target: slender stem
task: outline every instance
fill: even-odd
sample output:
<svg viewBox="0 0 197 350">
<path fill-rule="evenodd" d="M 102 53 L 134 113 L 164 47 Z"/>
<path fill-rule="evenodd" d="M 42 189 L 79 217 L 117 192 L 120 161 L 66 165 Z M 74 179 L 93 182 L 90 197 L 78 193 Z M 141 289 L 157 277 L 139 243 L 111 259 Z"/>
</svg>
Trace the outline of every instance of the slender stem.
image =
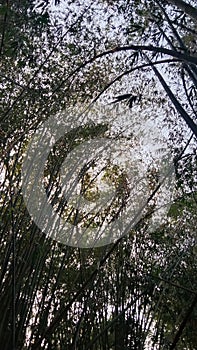
<svg viewBox="0 0 197 350">
<path fill-rule="evenodd" d="M 182 0 L 167 0 L 167 2 L 171 4 L 176 6 L 184 12 L 191 18 L 196 21 L 197 19 L 197 8 L 192 6 L 184 1 Z"/>
</svg>

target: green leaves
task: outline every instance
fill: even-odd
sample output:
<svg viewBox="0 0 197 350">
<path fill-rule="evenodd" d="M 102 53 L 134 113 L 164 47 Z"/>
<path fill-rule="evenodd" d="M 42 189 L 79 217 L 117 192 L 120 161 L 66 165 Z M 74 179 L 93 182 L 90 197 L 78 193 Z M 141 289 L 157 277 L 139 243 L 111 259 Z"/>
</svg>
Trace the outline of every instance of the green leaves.
<svg viewBox="0 0 197 350">
<path fill-rule="evenodd" d="M 186 195 L 172 204 L 168 213 L 168 216 L 173 218 L 176 219 L 179 217 L 183 216 L 184 212 L 187 213 L 195 214 L 197 209 L 197 205 L 196 200 L 197 192 L 195 192 L 189 195 L 186 194 Z"/>
<path fill-rule="evenodd" d="M 7 14 L 9 10 L 8 6 L 6 5 L 0 5 L 0 16 L 3 16 Z"/>
</svg>

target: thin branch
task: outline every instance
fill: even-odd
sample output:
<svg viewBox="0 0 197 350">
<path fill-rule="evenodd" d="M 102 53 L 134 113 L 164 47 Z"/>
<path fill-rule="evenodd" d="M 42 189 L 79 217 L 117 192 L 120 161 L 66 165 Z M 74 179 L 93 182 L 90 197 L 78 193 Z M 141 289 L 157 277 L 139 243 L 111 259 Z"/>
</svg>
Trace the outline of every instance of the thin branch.
<svg viewBox="0 0 197 350">
<path fill-rule="evenodd" d="M 34 73 L 27 83 L 25 87 L 24 87 L 16 98 L 8 109 L 4 114 L 1 119 L 2 123 L 4 121 L 7 115 L 11 112 L 13 108 L 17 103 L 19 101 L 20 101 L 24 94 L 29 88 L 31 84 L 34 80 L 35 78 L 42 69 L 46 64 L 51 56 L 57 48 L 62 41 L 66 36 L 71 29 L 73 27 L 79 22 L 82 16 L 81 14 L 80 16 L 62 36 L 58 41 L 52 48 L 46 57 L 35 72 Z"/>
<path fill-rule="evenodd" d="M 109 89 L 114 83 L 121 80 L 124 76 L 128 75 L 133 72 L 137 70 L 143 69 L 144 68 L 151 67 L 151 63 L 144 63 L 144 64 L 137 66 L 125 71 L 119 75 L 106 85 L 102 91 L 97 95 L 91 103 L 91 105 L 97 101 L 103 93 Z M 161 60 L 154 62 L 152 62 L 153 65 L 157 65 L 165 63 L 172 63 L 181 62 L 181 60 L 175 59 L 167 59 L 165 60 Z"/>
<path fill-rule="evenodd" d="M 182 40 L 177 31 L 173 25 L 173 24 L 170 18 L 163 7 L 158 0 L 156 0 L 156 2 L 159 7 L 163 13 L 173 33 L 175 38 L 176 38 L 179 43 L 180 47 L 186 50 L 186 48 L 183 41 Z"/>
<path fill-rule="evenodd" d="M 188 321 L 191 314 L 197 304 L 197 294 L 196 294 L 191 305 L 190 306 L 177 332 L 171 345 L 169 350 L 173 350 L 175 349 L 178 342 Z"/>
<path fill-rule="evenodd" d="M 153 64 L 155 65 L 165 63 L 172 63 L 181 62 L 181 60 L 177 59 L 168 59 L 164 60 L 160 60 L 155 62 L 149 63 L 145 63 L 143 64 L 130 69 L 122 73 L 106 85 L 103 89 L 92 101 L 89 105 L 83 112 L 84 114 L 92 105 L 92 104 L 96 102 L 104 92 L 108 89 L 117 81 L 121 80 L 121 78 L 139 69 L 144 69 L 142 68 L 150 67 L 152 63 Z M 5 155 L 8 151 L 9 153 L 13 147 L 21 140 L 22 140 L 26 133 L 24 130 L 19 136 L 19 137 L 12 141 L 8 147 L 9 148 L 5 150 Z M 35 130 L 33 129 L 38 125 L 38 121 L 35 121 L 31 127 L 30 131 L 31 130 Z M 61 84 L 56 89 L 53 93 L 53 94 L 62 86 L 65 81 L 65 80 L 61 82 Z M 46 108 L 47 109 L 42 110 L 43 114 L 48 108 L 48 105 Z M 40 108 L 37 113 L 42 109 Z"/>
<path fill-rule="evenodd" d="M 88 344 L 87 349 L 90 349 L 104 332 L 105 332 L 112 327 L 115 322 L 123 315 L 124 315 L 126 311 L 138 301 L 144 295 L 144 291 L 143 291 L 133 300 L 129 303 L 128 304 L 122 311 L 117 314 L 117 316 L 113 317 L 111 321 L 109 321 L 107 325 L 98 333 L 96 337 L 92 339 L 92 341 Z"/>
<path fill-rule="evenodd" d="M 166 92 L 168 96 L 171 100 L 177 111 L 178 111 L 185 121 L 196 137 L 197 137 L 197 126 L 184 109 L 179 102 L 165 81 L 162 76 L 154 65 L 153 64 L 152 68 L 155 74 L 158 78 L 161 84 Z M 149 63 L 152 61 L 150 60 L 147 55 L 146 57 Z"/>
<path fill-rule="evenodd" d="M 170 285 L 175 287 L 179 289 L 181 289 L 188 292 L 192 294 L 195 294 L 196 296 L 196 291 L 190 289 L 181 285 L 179 285 L 167 279 L 157 276 L 155 276 L 155 278 Z"/>
<path fill-rule="evenodd" d="M 157 3 L 157 4 L 163 13 L 174 35 L 174 36 L 177 40 L 179 44 L 181 49 L 182 49 L 186 52 L 188 52 L 188 50 L 180 36 L 177 31 L 172 22 L 170 18 L 163 7 L 159 2 L 160 1 L 156 1 Z M 197 67 L 193 64 L 186 65 L 188 64 L 186 63 L 183 64 L 184 68 L 185 68 L 196 86 L 197 86 Z"/>
<path fill-rule="evenodd" d="M 189 17 L 196 21 L 197 21 L 197 8 L 192 6 L 184 1 L 182 0 L 167 0 L 168 3 L 177 7 L 187 14 Z"/>
<path fill-rule="evenodd" d="M 114 54 L 119 52 L 134 51 L 147 51 L 164 54 L 180 59 L 180 60 L 197 64 L 197 57 L 189 55 L 189 54 L 177 52 L 173 50 L 167 49 L 163 47 L 156 47 L 149 45 L 148 46 L 144 45 L 129 45 L 127 46 L 118 46 L 116 47 L 103 52 L 93 57 L 82 64 L 78 67 L 70 74 L 68 76 L 65 80 L 65 81 L 69 79 L 74 75 L 84 68 L 88 65 L 92 63 L 96 60 L 111 54 Z M 49 54 L 45 60 L 34 74 L 25 87 L 14 101 L 9 108 L 4 114 L 1 119 L 2 123 L 3 122 L 16 104 L 16 103 L 20 101 L 23 96 L 24 92 L 28 89 L 31 83 L 40 70 L 44 65 L 46 63 L 47 59 L 50 54 Z"/>
<path fill-rule="evenodd" d="M 123 234 L 112 246 L 107 253 L 100 261 L 95 269 L 91 274 L 87 280 L 83 283 L 81 287 L 75 294 L 71 299 L 69 303 L 58 310 L 58 311 L 51 323 L 45 330 L 40 338 L 36 340 L 33 346 L 32 345 L 32 350 L 38 350 L 40 349 L 40 345 L 45 338 L 49 335 L 63 318 L 72 305 L 77 299 L 85 290 L 93 279 L 93 278 L 97 276 L 99 272 L 101 267 L 104 266 L 108 259 L 114 251 L 116 247 L 118 247 L 119 243 L 122 242 L 123 238 L 126 233 L 126 230 L 128 230 L 128 227 L 131 227 L 132 221 L 131 222 L 127 227 L 123 233 Z M 142 211 L 154 197 L 157 192 L 158 192 L 162 185 L 165 180 L 165 177 L 156 187 L 151 194 L 147 200 L 145 204 L 141 210 Z M 180 153 L 178 158 L 181 158 L 185 150 L 185 147 Z M 143 218 L 139 220 L 135 226 L 136 227 Z M 139 213 L 137 213 L 137 216 L 139 216 Z M 134 218 L 133 223 L 135 219 L 136 218 Z"/>
<path fill-rule="evenodd" d="M 197 116 L 197 113 L 193 105 L 190 97 L 188 93 L 185 79 L 184 71 L 182 68 L 181 73 L 181 74 L 183 85 L 187 99 L 192 110 L 195 115 Z"/>
</svg>

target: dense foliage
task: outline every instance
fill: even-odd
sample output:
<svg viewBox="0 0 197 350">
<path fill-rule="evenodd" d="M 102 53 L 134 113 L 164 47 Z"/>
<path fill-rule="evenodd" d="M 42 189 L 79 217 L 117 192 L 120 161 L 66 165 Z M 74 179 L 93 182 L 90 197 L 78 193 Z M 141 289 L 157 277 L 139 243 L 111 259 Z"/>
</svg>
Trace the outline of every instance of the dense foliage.
<svg viewBox="0 0 197 350">
<path fill-rule="evenodd" d="M 197 290 L 196 275 L 197 271 L 196 246 L 197 202 L 197 159 L 196 148 L 197 126 L 196 121 L 197 109 L 197 21 L 195 1 L 120 0 L 72 1 L 65 0 L 51 1 L 3 0 L 0 6 L 0 75 L 1 79 L 0 88 L 1 97 L 0 114 L 1 127 L 0 220 L 1 247 L 0 260 L 0 315 L 0 345 L 2 349 L 78 349 L 82 350 L 137 349 L 164 349 L 195 350 L 197 342 Z M 127 233 L 109 244 L 98 247 L 86 248 L 66 245 L 41 231 L 28 212 L 22 191 L 21 173 L 22 165 L 30 140 L 41 125 L 54 115 L 72 116 L 79 120 L 79 125 L 57 141 L 48 158 L 43 175 L 44 187 L 55 209 L 75 226 L 98 227 L 103 221 L 103 215 L 111 222 L 125 209 L 135 184 L 141 176 L 147 187 L 147 204 L 135 225 L 128 224 Z M 102 164 L 103 177 L 99 180 L 107 186 L 113 186 L 116 196 L 110 207 L 96 216 L 78 211 L 67 205 L 60 194 L 59 173 L 65 157 L 79 145 L 102 138 L 116 142 L 115 151 L 116 158 L 133 156 L 134 164 L 130 177 L 122 165 L 108 161 Z M 163 194 L 167 197 L 167 215 L 158 214 L 158 200 L 162 185 L 159 181 L 158 163 L 170 155 L 175 171 L 175 182 L 171 199 L 171 188 L 168 183 Z M 80 176 L 81 192 L 86 200 L 92 202 L 98 199 L 100 187 L 94 183 L 95 167 L 88 163 L 86 171 Z M 143 192 L 137 193 L 135 198 L 140 198 Z"/>
</svg>

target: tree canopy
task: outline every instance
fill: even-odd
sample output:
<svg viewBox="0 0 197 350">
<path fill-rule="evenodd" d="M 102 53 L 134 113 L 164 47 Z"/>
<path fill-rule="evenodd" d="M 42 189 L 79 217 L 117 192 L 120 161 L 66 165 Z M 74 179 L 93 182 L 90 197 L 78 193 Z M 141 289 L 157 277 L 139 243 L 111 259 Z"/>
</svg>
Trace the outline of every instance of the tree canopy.
<svg viewBox="0 0 197 350">
<path fill-rule="evenodd" d="M 3 349 L 71 349 L 90 350 L 147 349 L 192 350 L 196 348 L 197 302 L 197 261 L 196 257 L 197 191 L 197 159 L 196 148 L 197 126 L 197 10 L 195 1 L 119 0 L 103 0 L 89 1 L 71 0 L 21 1 L 3 0 L 0 6 L 0 90 L 1 94 L 0 115 L 1 170 L 0 175 L 0 220 L 1 234 L 0 275 L 1 303 L 0 344 Z M 42 192 L 50 204 L 51 216 L 46 222 L 45 204 L 40 200 Z M 61 223 L 67 227 L 66 236 L 58 234 Z M 52 220 L 58 215 L 62 221 Z M 39 221 L 32 215 L 36 212 Z"/>
</svg>

